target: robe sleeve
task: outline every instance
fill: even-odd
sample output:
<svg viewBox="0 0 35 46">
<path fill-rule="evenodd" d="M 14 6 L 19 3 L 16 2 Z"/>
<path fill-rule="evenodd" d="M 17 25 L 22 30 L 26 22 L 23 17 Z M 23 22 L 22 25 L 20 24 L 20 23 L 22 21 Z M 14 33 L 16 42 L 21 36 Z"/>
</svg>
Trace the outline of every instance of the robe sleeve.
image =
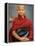
<svg viewBox="0 0 35 46">
<path fill-rule="evenodd" d="M 33 24 L 32 26 L 32 21 L 30 21 L 29 26 L 29 37 L 28 37 L 31 42 L 33 39 L 33 26 L 32 28 Z"/>
<path fill-rule="evenodd" d="M 16 31 L 17 27 L 17 22 L 15 21 L 17 20 L 13 21 L 12 27 L 12 31 Z"/>
</svg>

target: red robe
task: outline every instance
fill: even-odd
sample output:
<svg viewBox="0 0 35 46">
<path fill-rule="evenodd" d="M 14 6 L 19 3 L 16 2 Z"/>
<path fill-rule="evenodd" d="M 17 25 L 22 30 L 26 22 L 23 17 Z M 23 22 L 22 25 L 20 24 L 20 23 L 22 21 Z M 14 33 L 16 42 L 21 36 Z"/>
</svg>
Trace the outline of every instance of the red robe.
<svg viewBox="0 0 35 46">
<path fill-rule="evenodd" d="M 32 26 L 32 21 L 28 19 L 24 16 L 25 17 L 21 17 L 20 15 L 14 19 L 11 32 L 13 31 L 17 31 L 17 29 L 19 29 L 21 27 L 27 27 L 29 34 L 29 35 L 28 37 L 31 42 L 33 39 L 33 33 L 32 29 L 33 31 Z M 11 39 L 14 39 L 12 36 Z M 12 33 L 9 34 L 12 35 Z"/>
</svg>

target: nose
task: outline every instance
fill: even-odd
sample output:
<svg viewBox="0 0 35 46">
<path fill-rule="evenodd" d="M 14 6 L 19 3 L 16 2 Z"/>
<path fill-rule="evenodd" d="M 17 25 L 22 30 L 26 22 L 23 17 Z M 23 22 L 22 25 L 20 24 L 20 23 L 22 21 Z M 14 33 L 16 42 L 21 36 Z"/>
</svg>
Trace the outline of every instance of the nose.
<svg viewBox="0 0 35 46">
<path fill-rule="evenodd" d="M 20 11 L 21 14 L 23 11 Z"/>
</svg>

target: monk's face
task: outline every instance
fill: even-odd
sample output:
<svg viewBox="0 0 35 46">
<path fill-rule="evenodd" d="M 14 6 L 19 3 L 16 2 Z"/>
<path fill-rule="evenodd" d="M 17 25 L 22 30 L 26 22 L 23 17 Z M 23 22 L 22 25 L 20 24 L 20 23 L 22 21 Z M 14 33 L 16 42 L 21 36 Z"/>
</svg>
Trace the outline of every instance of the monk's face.
<svg viewBox="0 0 35 46">
<path fill-rule="evenodd" d="M 25 14 L 25 9 L 24 5 L 21 5 L 17 6 L 17 13 L 22 16 L 23 15 Z"/>
</svg>

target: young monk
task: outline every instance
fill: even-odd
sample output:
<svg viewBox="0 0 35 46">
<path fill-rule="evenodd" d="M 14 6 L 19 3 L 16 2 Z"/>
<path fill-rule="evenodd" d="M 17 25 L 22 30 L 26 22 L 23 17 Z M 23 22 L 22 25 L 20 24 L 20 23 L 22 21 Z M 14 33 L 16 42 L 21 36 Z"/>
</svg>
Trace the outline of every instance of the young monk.
<svg viewBox="0 0 35 46">
<path fill-rule="evenodd" d="M 24 5 L 18 5 L 16 6 L 16 11 L 18 13 L 18 16 L 13 20 L 12 28 L 10 29 L 11 30 L 10 35 L 11 35 L 9 39 L 10 41 L 32 41 L 33 40 L 33 33 L 32 33 L 32 21 L 27 18 L 25 14 L 25 6 Z M 16 33 L 17 31 L 22 28 L 22 29 L 25 29 L 26 28 L 27 30 L 26 31 L 29 32 L 29 34 L 28 33 L 25 36 L 20 36 Z M 26 27 L 24 28 L 24 27 Z M 29 35 L 27 36 L 27 35 Z"/>
</svg>

